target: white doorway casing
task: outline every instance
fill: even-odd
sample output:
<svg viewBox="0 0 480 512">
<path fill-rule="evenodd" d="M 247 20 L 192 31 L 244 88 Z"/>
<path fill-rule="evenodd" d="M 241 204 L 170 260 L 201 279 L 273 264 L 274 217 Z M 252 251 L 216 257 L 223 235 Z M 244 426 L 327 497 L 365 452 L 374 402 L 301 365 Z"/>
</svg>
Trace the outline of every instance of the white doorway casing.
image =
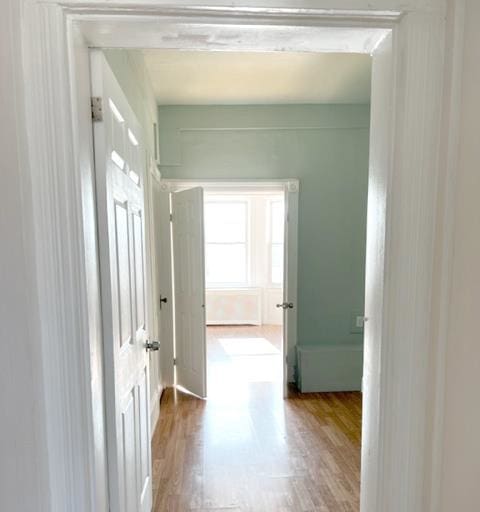
<svg viewBox="0 0 480 512">
<path fill-rule="evenodd" d="M 380 169 L 386 184 L 383 312 L 375 340 L 381 356 L 370 368 L 379 380 L 377 415 L 372 407 L 364 422 L 364 442 L 382 448 L 370 451 L 371 461 L 362 468 L 362 512 L 435 512 L 433 499 L 439 482 L 427 478 L 433 460 L 438 460 L 438 436 L 430 437 L 430 414 L 438 415 L 443 403 L 436 390 L 442 388 L 442 350 L 432 337 L 431 301 L 437 195 L 450 168 L 438 159 L 442 117 L 443 95 L 445 36 L 445 3 L 431 0 L 320 1 L 313 10 L 311 1 L 301 2 L 301 7 L 285 1 L 274 9 L 251 8 L 253 1 L 224 8 L 212 0 L 207 11 L 187 1 L 182 9 L 165 2 L 110 3 L 68 0 L 61 3 L 30 1 L 23 12 L 23 61 L 29 161 L 27 184 L 35 193 L 31 195 L 37 304 L 41 321 L 37 339 L 41 348 L 45 430 L 48 458 L 49 510 L 105 510 L 105 447 L 102 393 L 101 346 L 96 316 L 98 292 L 92 171 L 88 86 L 89 73 L 85 58 L 88 46 L 159 47 L 169 44 L 179 48 L 246 49 L 324 51 L 358 51 L 372 53 L 375 62 L 379 37 L 392 32 L 392 109 L 379 114 L 382 124 L 391 130 L 390 142 L 373 137 L 372 150 L 380 143 L 387 152 Z M 371 321 L 379 312 L 366 311 Z M 448 271 L 440 286 L 448 286 Z M 374 80 L 385 80 L 384 74 L 377 75 Z M 129 16 L 139 9 L 135 20 Z M 447 226 L 450 218 L 440 220 Z"/>
</svg>

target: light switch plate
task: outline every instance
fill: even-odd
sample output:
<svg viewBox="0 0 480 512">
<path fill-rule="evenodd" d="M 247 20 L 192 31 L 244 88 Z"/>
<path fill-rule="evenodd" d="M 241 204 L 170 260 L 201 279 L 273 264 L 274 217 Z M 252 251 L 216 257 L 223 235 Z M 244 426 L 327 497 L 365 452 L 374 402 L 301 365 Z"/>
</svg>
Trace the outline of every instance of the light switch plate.
<svg viewBox="0 0 480 512">
<path fill-rule="evenodd" d="M 351 313 L 350 322 L 350 333 L 355 334 L 362 334 L 364 331 L 364 314 L 362 311 L 356 310 L 358 311 L 354 311 Z"/>
</svg>

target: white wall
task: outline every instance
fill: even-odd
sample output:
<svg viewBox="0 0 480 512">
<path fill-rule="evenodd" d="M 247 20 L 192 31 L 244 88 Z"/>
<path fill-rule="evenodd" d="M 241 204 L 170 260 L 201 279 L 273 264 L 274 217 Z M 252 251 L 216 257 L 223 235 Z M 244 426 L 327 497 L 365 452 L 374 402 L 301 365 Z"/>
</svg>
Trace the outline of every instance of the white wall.
<svg viewBox="0 0 480 512">
<path fill-rule="evenodd" d="M 462 79 L 462 100 L 460 126 L 460 141 L 455 209 L 453 270 L 447 347 L 444 449 L 443 468 L 440 503 L 442 512 L 480 510 L 480 336 L 479 332 L 480 302 L 480 133 L 479 125 L 480 115 L 480 3 L 476 0 L 467 0 L 464 57 Z"/>
<path fill-rule="evenodd" d="M 21 68 L 20 16 L 22 7 L 21 2 L 10 0 L 2 3 L 2 13 L 0 17 L 0 110 L 2 114 L 0 133 L 1 176 L 0 197 L 0 235 L 1 245 L 0 288 L 2 296 L 0 302 L 0 405 L 1 409 L 0 438 L 0 510 L 23 512 L 35 510 L 45 512 L 50 510 L 48 467 L 49 459 L 45 437 L 46 413 L 44 405 L 41 344 L 39 338 L 40 324 L 37 307 L 35 265 L 33 250 L 33 222 L 31 206 L 31 188 L 27 177 L 28 161 L 26 154 L 26 125 L 24 116 L 23 79 Z"/>
</svg>

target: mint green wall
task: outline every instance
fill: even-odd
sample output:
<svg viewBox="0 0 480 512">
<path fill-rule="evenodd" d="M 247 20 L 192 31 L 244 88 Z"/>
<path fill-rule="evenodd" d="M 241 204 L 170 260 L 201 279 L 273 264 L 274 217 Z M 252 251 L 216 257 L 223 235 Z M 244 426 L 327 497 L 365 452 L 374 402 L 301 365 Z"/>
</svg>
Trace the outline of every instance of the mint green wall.
<svg viewBox="0 0 480 512">
<path fill-rule="evenodd" d="M 298 344 L 362 343 L 362 333 L 352 333 L 352 315 L 363 312 L 369 128 L 369 105 L 283 105 L 279 106 L 179 106 L 159 107 L 159 123 L 161 170 L 163 178 L 300 178 L 299 221 Z"/>
</svg>

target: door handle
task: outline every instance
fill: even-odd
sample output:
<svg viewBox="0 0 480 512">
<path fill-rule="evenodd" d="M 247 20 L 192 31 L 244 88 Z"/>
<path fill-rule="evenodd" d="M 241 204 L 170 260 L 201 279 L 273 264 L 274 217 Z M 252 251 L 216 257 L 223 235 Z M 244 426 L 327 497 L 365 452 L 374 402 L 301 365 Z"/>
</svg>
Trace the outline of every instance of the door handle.
<svg viewBox="0 0 480 512">
<path fill-rule="evenodd" d="M 167 297 L 162 297 L 162 295 L 160 295 L 159 303 L 160 311 L 162 308 L 162 303 L 165 304 L 169 301 L 168 300 Z"/>
<path fill-rule="evenodd" d="M 158 351 L 160 348 L 160 342 L 158 341 L 147 341 L 145 344 L 145 349 L 148 351 Z"/>
<path fill-rule="evenodd" d="M 288 309 L 293 309 L 294 306 L 292 302 L 284 302 L 276 305 L 277 308 L 281 308 L 285 310 Z"/>
</svg>

